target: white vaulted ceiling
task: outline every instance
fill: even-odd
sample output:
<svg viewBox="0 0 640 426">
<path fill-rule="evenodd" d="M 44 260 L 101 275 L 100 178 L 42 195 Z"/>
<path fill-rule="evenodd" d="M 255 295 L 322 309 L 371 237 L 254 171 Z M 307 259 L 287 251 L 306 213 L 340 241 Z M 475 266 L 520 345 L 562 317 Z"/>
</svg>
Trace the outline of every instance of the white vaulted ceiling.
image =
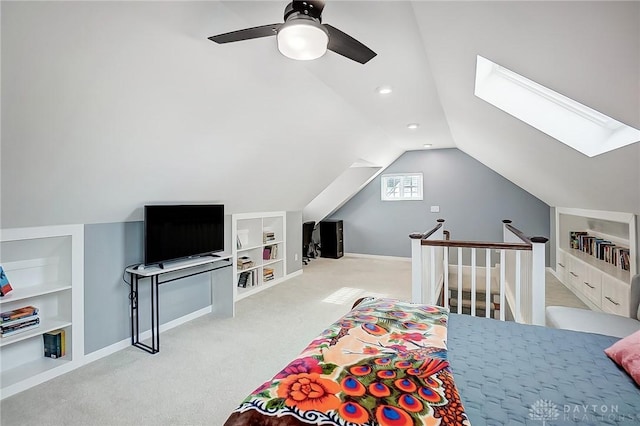
<svg viewBox="0 0 640 426">
<path fill-rule="evenodd" d="M 279 55 L 274 37 L 217 46 L 206 38 L 214 34 L 281 21 L 286 0 L 245 2 L 2 2 L 2 227 L 63 223 L 87 223 L 141 219 L 140 206 L 159 201 L 221 201 L 232 212 L 302 209 L 357 160 L 384 167 L 406 150 L 421 149 L 425 142 L 436 148 L 457 147 L 552 206 L 566 206 L 640 213 L 640 145 L 634 144 L 590 159 L 473 96 L 476 55 L 481 55 L 629 125 L 640 129 L 640 2 L 471 2 L 327 1 L 322 19 L 371 47 L 379 55 L 363 66 L 331 52 L 314 62 L 296 62 Z M 394 92 L 382 97 L 374 91 L 380 85 L 392 85 Z M 421 123 L 417 130 L 406 129 L 410 122 Z"/>
</svg>

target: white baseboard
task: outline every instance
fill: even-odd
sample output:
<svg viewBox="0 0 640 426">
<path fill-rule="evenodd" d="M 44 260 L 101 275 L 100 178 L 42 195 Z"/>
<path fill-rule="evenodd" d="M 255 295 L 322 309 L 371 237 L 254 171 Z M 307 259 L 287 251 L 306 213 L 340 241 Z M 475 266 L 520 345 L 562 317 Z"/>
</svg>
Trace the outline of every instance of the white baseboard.
<svg viewBox="0 0 640 426">
<path fill-rule="evenodd" d="M 345 253 L 345 257 L 361 258 L 365 258 L 381 260 L 391 260 L 396 261 L 411 262 L 411 258 L 409 257 L 392 256 L 380 255 L 365 254 L 353 253 Z"/>
<path fill-rule="evenodd" d="M 127 338 L 115 343 L 85 355 L 83 358 L 82 365 L 93 362 L 131 346 L 131 337 L 127 337 Z M 181 325 L 212 312 L 212 306 L 209 306 L 176 319 L 160 325 L 160 332 L 163 332 Z M 302 275 L 303 271 L 300 269 L 284 276 L 280 282 Z M 151 337 L 151 331 L 150 329 L 140 333 L 140 340 L 144 340 Z"/>
<path fill-rule="evenodd" d="M 129 337 L 120 341 L 108 346 L 85 355 L 83 359 L 83 364 L 87 364 L 112 354 L 128 347 L 131 346 L 131 337 Z M 212 307 L 208 306 L 199 310 L 183 316 L 176 319 L 160 325 L 160 332 L 162 332 L 176 327 L 197 318 L 208 314 L 212 312 Z M 150 329 L 140 333 L 140 340 L 144 340 L 151 337 L 151 331 Z"/>
<path fill-rule="evenodd" d="M 560 281 L 562 282 L 562 281 L 559 276 L 556 272 L 552 267 L 546 267 L 546 271 L 550 273 L 556 278 Z"/>
<path fill-rule="evenodd" d="M 284 280 L 287 280 L 303 274 L 303 270 L 301 269 L 298 270 L 286 275 L 284 278 Z"/>
</svg>

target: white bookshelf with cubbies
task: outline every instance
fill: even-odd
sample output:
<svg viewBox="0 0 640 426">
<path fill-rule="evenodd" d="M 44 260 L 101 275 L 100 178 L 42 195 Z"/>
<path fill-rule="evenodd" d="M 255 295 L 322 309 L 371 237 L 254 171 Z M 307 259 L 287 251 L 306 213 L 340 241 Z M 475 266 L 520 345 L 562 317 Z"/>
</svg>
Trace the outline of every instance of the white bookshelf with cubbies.
<svg viewBox="0 0 640 426">
<path fill-rule="evenodd" d="M 631 304 L 630 283 L 633 276 L 638 273 L 636 232 L 636 218 L 634 214 L 628 213 L 566 208 L 557 207 L 556 212 L 556 272 L 562 282 L 588 306 L 592 309 L 629 317 L 636 314 Z"/>
<path fill-rule="evenodd" d="M 5 398 L 67 372 L 81 364 L 84 348 L 83 288 L 84 262 L 84 228 L 81 224 L 27 228 L 3 229 L 0 234 L 0 262 L 13 289 L 0 299 L 0 312 L 6 312 L 33 305 L 38 311 L 39 325 L 22 332 L 0 337 L 0 355 L 2 359 L 0 375 L 1 397 Z M 59 329 L 64 330 L 66 352 L 65 356 L 55 359 L 44 356 L 43 334 Z"/>
<path fill-rule="evenodd" d="M 232 234 L 234 273 L 234 299 L 239 300 L 277 284 L 284 280 L 286 273 L 286 212 L 267 212 L 265 213 L 245 213 L 232 215 Z"/>
</svg>

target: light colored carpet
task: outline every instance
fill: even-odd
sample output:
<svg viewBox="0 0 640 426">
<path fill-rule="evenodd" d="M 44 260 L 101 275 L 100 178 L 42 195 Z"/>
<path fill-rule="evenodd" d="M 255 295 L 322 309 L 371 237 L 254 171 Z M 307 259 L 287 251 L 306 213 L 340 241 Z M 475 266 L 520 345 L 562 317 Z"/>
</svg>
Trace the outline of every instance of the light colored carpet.
<svg viewBox="0 0 640 426">
<path fill-rule="evenodd" d="M 3 426 L 42 425 L 222 425 L 229 414 L 249 393 L 281 369 L 327 326 L 348 311 L 355 300 L 364 295 L 381 295 L 410 300 L 410 262 L 391 260 L 345 257 L 341 259 L 315 259 L 305 267 L 303 274 L 265 291 L 237 302 L 236 318 L 222 319 L 205 316 L 163 333 L 161 337 L 161 352 L 153 355 L 131 347 L 4 400 L 0 405 L 0 422 Z M 348 296 L 343 304 L 329 303 L 322 300 L 342 289 Z"/>
<path fill-rule="evenodd" d="M 564 306 L 585 309 L 589 309 L 589 307 L 585 304 L 570 290 L 556 278 L 553 274 L 546 272 L 545 277 L 545 296 L 546 306 Z"/>
</svg>

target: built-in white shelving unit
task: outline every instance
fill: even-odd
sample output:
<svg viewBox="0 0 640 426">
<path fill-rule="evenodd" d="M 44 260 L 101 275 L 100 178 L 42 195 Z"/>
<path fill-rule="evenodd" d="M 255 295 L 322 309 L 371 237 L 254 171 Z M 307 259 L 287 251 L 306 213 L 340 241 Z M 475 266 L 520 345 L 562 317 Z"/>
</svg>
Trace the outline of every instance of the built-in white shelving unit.
<svg viewBox="0 0 640 426">
<path fill-rule="evenodd" d="M 286 275 L 286 212 L 279 212 L 232 214 L 232 233 L 234 280 L 234 300 L 238 300 L 256 293 L 283 281 Z M 241 262 L 244 258 L 245 264 L 241 267 Z"/>
<path fill-rule="evenodd" d="M 84 225 L 65 225 L 42 227 L 6 229 L 0 230 L 0 261 L 14 290 L 0 299 L 0 311 L 5 312 L 27 306 L 33 306 L 39 309 L 40 325 L 34 329 L 0 338 L 0 372 L 1 398 L 7 397 L 67 372 L 80 365 L 84 354 L 83 280 L 84 272 Z M 64 328 L 66 340 L 66 356 L 56 359 L 44 357 L 43 333 Z"/>
<path fill-rule="evenodd" d="M 560 280 L 593 310 L 599 310 L 628 317 L 635 313 L 630 305 L 630 279 L 637 273 L 636 254 L 637 246 L 636 235 L 636 215 L 629 213 L 598 211 L 557 207 L 556 212 L 556 272 Z M 609 241 L 617 246 L 629 249 L 630 269 L 626 270 L 572 247 L 570 243 L 570 232 L 586 232 L 591 236 Z"/>
</svg>

